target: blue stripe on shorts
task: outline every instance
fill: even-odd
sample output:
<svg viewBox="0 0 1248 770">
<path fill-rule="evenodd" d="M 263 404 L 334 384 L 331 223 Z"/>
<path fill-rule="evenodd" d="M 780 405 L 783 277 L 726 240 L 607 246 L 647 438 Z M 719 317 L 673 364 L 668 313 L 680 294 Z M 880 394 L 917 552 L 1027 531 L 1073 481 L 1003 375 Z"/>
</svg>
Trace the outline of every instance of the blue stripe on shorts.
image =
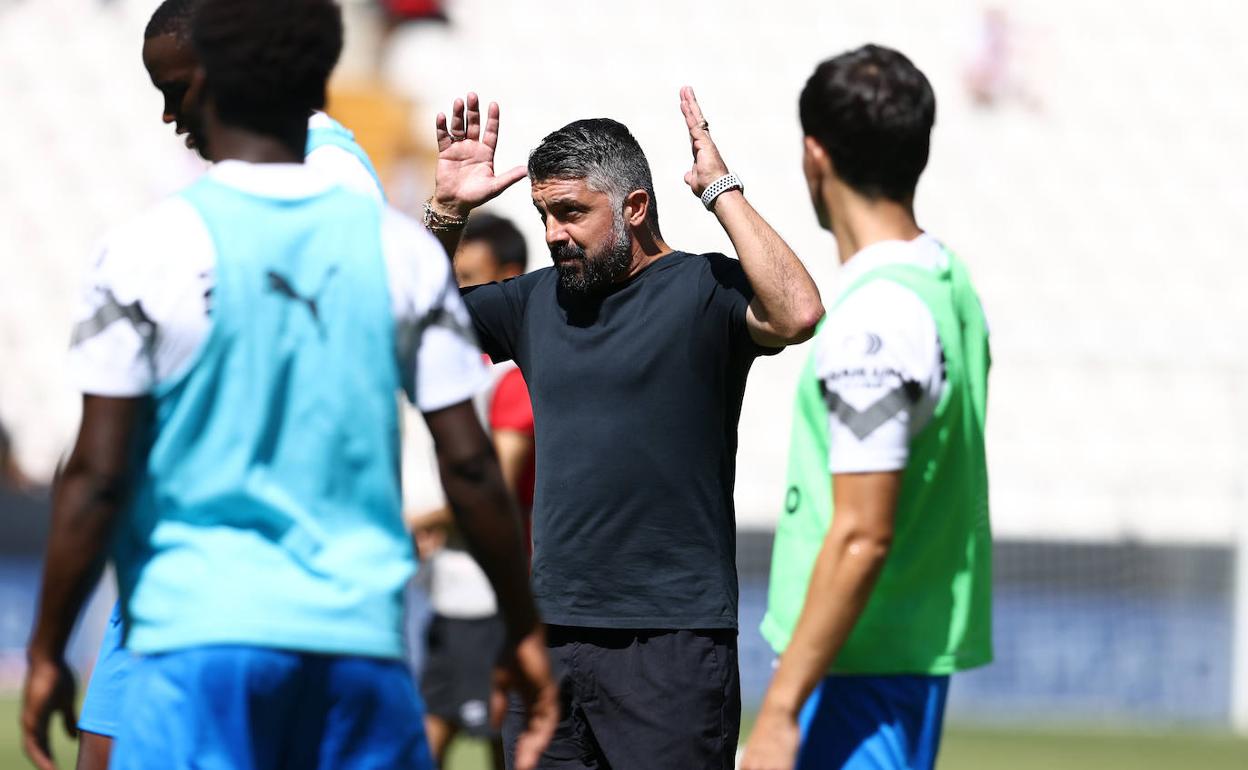
<svg viewBox="0 0 1248 770">
<path fill-rule="evenodd" d="M 797 766 L 798 770 L 932 770 L 939 747 L 949 683 L 949 676 L 897 675 L 830 675 L 823 680 L 805 704 L 799 718 L 802 740 Z"/>
<path fill-rule="evenodd" d="M 115 737 L 120 727 L 119 717 L 133 661 L 131 653 L 122 646 L 124 631 L 120 603 L 114 606 L 102 639 L 101 645 L 83 703 L 77 725 L 81 730 L 109 737 Z"/>
</svg>

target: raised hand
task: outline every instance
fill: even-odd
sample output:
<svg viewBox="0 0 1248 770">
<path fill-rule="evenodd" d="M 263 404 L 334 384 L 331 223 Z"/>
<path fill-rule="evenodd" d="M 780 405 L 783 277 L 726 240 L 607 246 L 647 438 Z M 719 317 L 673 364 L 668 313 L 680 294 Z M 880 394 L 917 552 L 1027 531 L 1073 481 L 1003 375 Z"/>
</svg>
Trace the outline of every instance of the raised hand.
<svg viewBox="0 0 1248 770">
<path fill-rule="evenodd" d="M 692 88 L 687 85 L 680 90 L 681 109 L 686 121 L 689 132 L 693 157 L 692 169 L 684 175 L 684 180 L 690 187 L 695 196 L 700 197 L 709 185 L 728 173 L 728 169 L 709 133 L 709 124 L 705 119 Z"/>
<path fill-rule="evenodd" d="M 483 127 L 478 96 L 470 91 L 465 100 L 456 99 L 453 105 L 449 126 L 446 114 L 438 113 L 435 123 L 438 152 L 433 203 L 441 213 L 463 218 L 474 208 L 492 199 L 526 175 L 526 167 L 518 166 L 500 175 L 495 174 L 494 161 L 499 129 L 499 106 L 490 102 Z"/>
</svg>

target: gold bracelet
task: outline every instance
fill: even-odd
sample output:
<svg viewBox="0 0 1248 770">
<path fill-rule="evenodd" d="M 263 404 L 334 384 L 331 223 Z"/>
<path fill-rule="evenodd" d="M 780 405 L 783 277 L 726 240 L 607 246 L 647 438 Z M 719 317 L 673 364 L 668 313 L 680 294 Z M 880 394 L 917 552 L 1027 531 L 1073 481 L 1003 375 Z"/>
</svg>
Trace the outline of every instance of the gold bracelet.
<svg viewBox="0 0 1248 770">
<path fill-rule="evenodd" d="M 434 209 L 432 204 L 433 200 L 431 196 L 423 205 L 423 224 L 432 232 L 451 232 L 464 228 L 467 222 L 467 217 L 458 217 L 442 214 Z"/>
</svg>

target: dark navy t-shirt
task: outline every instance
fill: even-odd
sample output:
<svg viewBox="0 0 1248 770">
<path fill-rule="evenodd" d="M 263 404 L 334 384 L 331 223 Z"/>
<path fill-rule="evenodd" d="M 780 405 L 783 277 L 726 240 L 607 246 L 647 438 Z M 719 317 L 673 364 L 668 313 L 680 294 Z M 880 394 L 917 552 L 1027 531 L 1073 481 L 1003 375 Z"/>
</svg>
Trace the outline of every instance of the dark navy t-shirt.
<svg viewBox="0 0 1248 770">
<path fill-rule="evenodd" d="M 503 282 L 466 289 L 465 296 L 482 348 L 495 362 L 514 358 L 529 385 L 535 418 L 536 484 L 533 511 L 533 586 L 544 620 L 551 624 L 612 628 L 736 628 L 738 595 L 733 494 L 738 422 L 748 371 L 756 355 L 774 352 L 751 341 L 745 315 L 752 293 L 739 262 L 722 255 L 675 252 L 658 259 L 631 280 L 592 302 L 560 290 L 556 271 L 550 267 Z"/>
</svg>

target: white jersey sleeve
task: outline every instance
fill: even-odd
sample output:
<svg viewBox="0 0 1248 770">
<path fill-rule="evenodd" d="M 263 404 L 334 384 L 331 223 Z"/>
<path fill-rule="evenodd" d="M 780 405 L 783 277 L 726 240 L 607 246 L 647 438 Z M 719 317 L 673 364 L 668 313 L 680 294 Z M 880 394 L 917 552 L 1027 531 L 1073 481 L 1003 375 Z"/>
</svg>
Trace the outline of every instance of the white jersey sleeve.
<svg viewBox="0 0 1248 770">
<path fill-rule="evenodd" d="M 97 251 L 76 307 L 69 360 L 72 379 L 83 393 L 116 397 L 140 397 L 188 367 L 211 330 L 211 305 L 216 256 L 212 238 L 199 214 L 187 200 L 176 196 L 162 202 L 107 238 Z M 488 385 L 489 376 L 476 345 L 470 318 L 451 275 L 450 263 L 438 241 L 418 223 L 387 207 L 383 209 L 382 241 L 392 308 L 397 326 L 404 386 L 413 404 L 426 413 L 470 399 Z M 245 190 L 264 182 L 261 188 L 295 195 L 318 189 L 330 175 L 288 177 L 282 170 L 219 165 L 220 178 Z"/>
<path fill-rule="evenodd" d="M 112 397 L 137 397 L 149 393 L 156 383 L 179 371 L 193 357 L 209 327 L 208 311 L 214 254 L 211 239 L 201 218 L 190 204 L 176 196 L 160 203 L 129 224 L 109 235 L 96 251 L 75 309 L 68 365 L 73 383 L 84 393 Z"/>
<path fill-rule="evenodd" d="M 832 473 L 881 472 L 903 470 L 908 459 L 909 441 L 928 422 L 944 389 L 944 366 L 935 322 L 925 304 L 910 290 L 890 280 L 875 280 L 856 290 L 831 312 L 815 342 L 816 372 L 822 383 L 829 414 L 830 447 L 829 468 Z"/>
<path fill-rule="evenodd" d="M 476 341 L 471 320 L 453 277 L 449 260 L 439 242 L 421 225 L 387 206 L 383 218 L 383 242 L 398 333 L 400 364 L 407 396 L 421 412 L 434 411 L 471 399 L 489 384 L 489 375 Z"/>
<path fill-rule="evenodd" d="M 338 146 L 328 144 L 318 147 L 305 157 L 305 163 L 324 172 L 339 184 L 354 192 L 366 195 L 379 202 L 383 202 L 383 194 L 378 182 L 357 156 Z"/>
</svg>

